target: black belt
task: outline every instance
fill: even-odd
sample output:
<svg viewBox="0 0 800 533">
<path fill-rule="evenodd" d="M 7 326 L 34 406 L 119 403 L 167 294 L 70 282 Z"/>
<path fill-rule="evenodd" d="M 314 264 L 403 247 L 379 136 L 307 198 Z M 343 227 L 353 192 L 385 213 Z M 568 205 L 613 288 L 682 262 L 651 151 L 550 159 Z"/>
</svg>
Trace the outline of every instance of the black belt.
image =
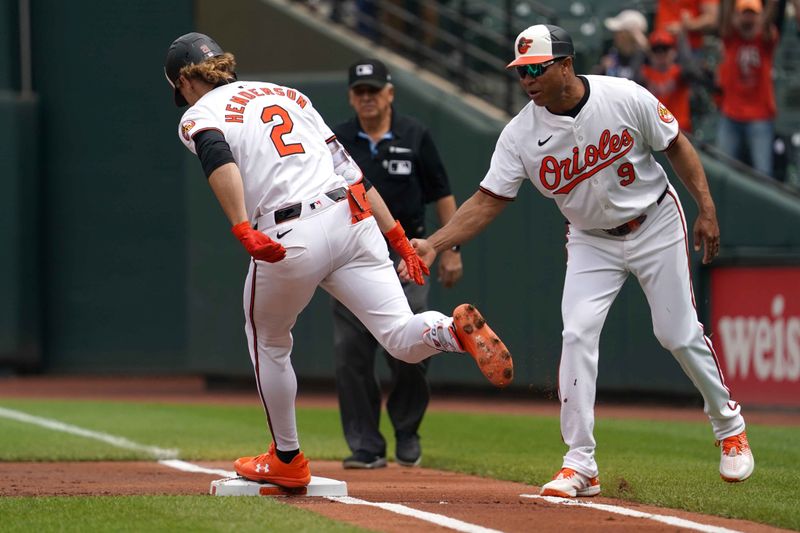
<svg viewBox="0 0 800 533">
<path fill-rule="evenodd" d="M 624 236 L 629 234 L 639 228 L 646 219 L 647 215 L 643 214 L 615 228 L 602 230 L 611 236 Z M 665 197 L 668 190 L 667 186 L 657 200 L 657 206 L 661 203 Z"/>
<path fill-rule="evenodd" d="M 286 221 L 299 217 L 302 212 L 302 203 L 298 203 L 275 211 L 274 214 L 275 224 L 279 224 Z M 340 187 L 324 193 L 334 202 L 338 202 L 347 198 L 347 189 L 344 187 Z"/>
</svg>

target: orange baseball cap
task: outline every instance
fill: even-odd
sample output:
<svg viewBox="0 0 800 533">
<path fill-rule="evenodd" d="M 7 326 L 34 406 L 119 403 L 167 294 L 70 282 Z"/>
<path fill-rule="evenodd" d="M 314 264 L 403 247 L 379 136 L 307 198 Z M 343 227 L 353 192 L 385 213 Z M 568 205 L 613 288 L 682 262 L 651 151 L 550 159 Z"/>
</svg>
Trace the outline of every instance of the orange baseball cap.
<svg viewBox="0 0 800 533">
<path fill-rule="evenodd" d="M 655 31 L 651 33 L 648 40 L 651 47 L 661 45 L 663 46 L 674 47 L 676 43 L 676 39 L 674 35 L 666 30 L 661 29 Z"/>
</svg>

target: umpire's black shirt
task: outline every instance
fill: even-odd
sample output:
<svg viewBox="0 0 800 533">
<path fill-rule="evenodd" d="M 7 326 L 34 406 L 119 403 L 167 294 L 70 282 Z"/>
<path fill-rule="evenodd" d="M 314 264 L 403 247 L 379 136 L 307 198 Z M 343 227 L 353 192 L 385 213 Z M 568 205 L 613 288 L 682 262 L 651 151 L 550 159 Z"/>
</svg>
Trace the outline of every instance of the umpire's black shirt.
<svg viewBox="0 0 800 533">
<path fill-rule="evenodd" d="M 366 177 L 377 189 L 395 218 L 399 220 L 409 238 L 425 236 L 425 205 L 451 194 L 448 178 L 428 129 L 413 118 L 399 114 L 393 108 L 390 131 L 376 145 L 362 129 L 357 117 L 333 128 L 334 134 L 360 167 Z"/>
</svg>

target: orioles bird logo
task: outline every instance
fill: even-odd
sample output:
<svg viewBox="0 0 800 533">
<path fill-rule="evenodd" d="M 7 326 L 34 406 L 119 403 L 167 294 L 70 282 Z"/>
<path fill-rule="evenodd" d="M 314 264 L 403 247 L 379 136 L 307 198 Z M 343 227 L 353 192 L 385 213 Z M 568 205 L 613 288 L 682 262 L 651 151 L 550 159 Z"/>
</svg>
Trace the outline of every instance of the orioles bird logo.
<svg viewBox="0 0 800 533">
<path fill-rule="evenodd" d="M 182 135 L 186 141 L 189 141 L 191 138 L 189 134 L 191 130 L 195 125 L 195 121 L 191 120 L 184 122 L 181 127 L 182 133 Z"/>
<path fill-rule="evenodd" d="M 533 41 L 532 40 L 521 36 L 517 44 L 517 49 L 520 54 L 525 54 L 529 50 L 531 45 Z"/>
<path fill-rule="evenodd" d="M 659 117 L 662 121 L 666 123 L 672 123 L 675 119 L 671 112 L 670 112 L 666 106 L 659 101 L 658 107 L 658 111 Z"/>
</svg>

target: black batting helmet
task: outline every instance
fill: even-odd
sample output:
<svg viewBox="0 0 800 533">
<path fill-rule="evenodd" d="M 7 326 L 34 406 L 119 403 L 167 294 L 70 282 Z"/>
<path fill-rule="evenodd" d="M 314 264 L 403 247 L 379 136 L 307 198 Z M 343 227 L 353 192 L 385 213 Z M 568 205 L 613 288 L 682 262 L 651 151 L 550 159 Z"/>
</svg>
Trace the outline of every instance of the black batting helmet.
<svg viewBox="0 0 800 533">
<path fill-rule="evenodd" d="M 210 37 L 202 33 L 190 32 L 176 39 L 169 47 L 164 64 L 164 69 L 167 80 L 173 88 L 175 104 L 179 107 L 187 106 L 187 102 L 176 87 L 177 81 L 180 76 L 180 71 L 185 65 L 198 64 L 207 59 L 224 54 L 223 49 Z"/>
</svg>

